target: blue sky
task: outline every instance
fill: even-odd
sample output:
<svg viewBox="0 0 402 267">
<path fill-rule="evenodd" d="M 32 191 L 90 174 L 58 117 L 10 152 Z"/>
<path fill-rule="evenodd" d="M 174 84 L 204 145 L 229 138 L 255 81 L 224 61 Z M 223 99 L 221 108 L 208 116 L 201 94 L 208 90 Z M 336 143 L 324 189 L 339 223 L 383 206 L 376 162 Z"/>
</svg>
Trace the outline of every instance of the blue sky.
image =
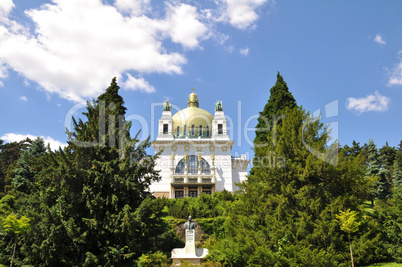
<svg viewBox="0 0 402 267">
<path fill-rule="evenodd" d="M 399 102 L 402 98 L 402 4 L 400 0 L 379 1 L 321 1 L 217 0 L 213 1 L 91 0 L 56 0 L 50 1 L 28 0 L 0 0 L 0 140 L 13 141 L 29 136 L 42 136 L 55 147 L 66 143 L 64 130 L 72 113 L 76 116 L 83 111 L 79 103 L 84 100 L 95 98 L 108 87 L 113 77 L 117 77 L 129 116 L 133 121 L 133 134 L 141 127 L 145 135 L 155 136 L 157 121 L 160 117 L 162 109 L 161 103 L 167 99 L 179 108 L 185 108 L 192 87 L 196 88 L 201 107 L 212 113 L 216 100 L 222 100 L 225 113 L 233 121 L 231 136 L 236 142 L 233 151 L 240 153 L 251 153 L 253 133 L 244 129 L 256 126 L 256 117 L 269 99 L 269 90 L 275 83 L 277 70 L 281 73 L 298 103 L 311 112 L 321 109 L 324 122 L 339 126 L 334 131 L 342 146 L 355 140 L 363 144 L 372 138 L 379 148 L 388 141 L 391 146 L 397 146 L 402 139 L 402 106 Z"/>
</svg>

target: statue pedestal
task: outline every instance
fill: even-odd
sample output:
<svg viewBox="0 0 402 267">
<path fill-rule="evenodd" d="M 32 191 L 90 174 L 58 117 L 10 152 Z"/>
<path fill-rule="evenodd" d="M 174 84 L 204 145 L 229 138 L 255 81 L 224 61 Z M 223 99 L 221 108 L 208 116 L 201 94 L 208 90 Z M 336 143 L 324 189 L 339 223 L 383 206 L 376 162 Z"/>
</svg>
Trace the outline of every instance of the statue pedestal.
<svg viewBox="0 0 402 267">
<path fill-rule="evenodd" d="M 186 229 L 186 239 L 185 248 L 177 248 L 172 250 L 172 254 L 173 266 L 181 266 L 181 261 L 184 260 L 189 262 L 196 266 L 200 266 L 202 258 L 204 258 L 208 253 L 208 249 L 204 249 L 196 248 L 195 245 L 195 230 L 191 229 Z"/>
</svg>

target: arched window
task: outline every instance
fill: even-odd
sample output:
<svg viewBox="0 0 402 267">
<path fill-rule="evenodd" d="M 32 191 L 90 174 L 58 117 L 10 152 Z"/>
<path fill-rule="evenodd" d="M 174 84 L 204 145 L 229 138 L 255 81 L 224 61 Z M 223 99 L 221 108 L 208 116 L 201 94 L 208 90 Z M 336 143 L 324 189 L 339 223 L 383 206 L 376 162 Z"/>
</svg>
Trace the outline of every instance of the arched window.
<svg viewBox="0 0 402 267">
<path fill-rule="evenodd" d="M 199 163 L 197 157 L 194 155 L 190 155 L 188 158 L 187 166 L 189 175 L 190 174 L 196 174 L 198 173 L 198 169 Z M 210 167 L 208 163 L 205 159 L 201 158 L 201 170 L 202 174 L 210 174 Z M 176 166 L 175 173 L 178 174 L 184 174 L 185 162 L 184 158 L 180 160 Z"/>
</svg>

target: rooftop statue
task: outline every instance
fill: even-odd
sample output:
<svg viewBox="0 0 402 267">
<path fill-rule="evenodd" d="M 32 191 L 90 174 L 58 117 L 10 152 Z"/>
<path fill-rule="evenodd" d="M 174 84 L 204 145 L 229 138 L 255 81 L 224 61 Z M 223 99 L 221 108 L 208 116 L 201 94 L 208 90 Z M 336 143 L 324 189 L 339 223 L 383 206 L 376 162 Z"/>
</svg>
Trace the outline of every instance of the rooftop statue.
<svg viewBox="0 0 402 267">
<path fill-rule="evenodd" d="M 170 104 L 168 100 L 166 100 L 163 104 L 163 111 L 171 111 L 172 106 Z"/>
<path fill-rule="evenodd" d="M 215 104 L 215 111 L 223 111 L 222 104 L 222 102 L 221 101 L 217 101 Z"/>
</svg>

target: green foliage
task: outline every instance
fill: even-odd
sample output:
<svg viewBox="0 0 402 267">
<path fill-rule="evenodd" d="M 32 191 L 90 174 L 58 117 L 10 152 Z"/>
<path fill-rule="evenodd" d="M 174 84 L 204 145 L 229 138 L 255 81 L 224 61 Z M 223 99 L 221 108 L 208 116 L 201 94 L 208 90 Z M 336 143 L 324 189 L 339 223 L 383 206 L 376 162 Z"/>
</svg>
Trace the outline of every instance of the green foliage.
<svg viewBox="0 0 402 267">
<path fill-rule="evenodd" d="M 254 147 L 255 157 L 261 157 L 265 156 L 263 148 L 261 151 L 260 148 L 266 147 L 268 143 L 271 143 L 275 141 L 275 136 L 272 134 L 275 133 L 277 123 L 280 123 L 281 118 L 284 114 L 286 108 L 293 108 L 297 106 L 296 101 L 292 94 L 289 90 L 287 85 L 280 73 L 278 71 L 277 75 L 277 79 L 275 84 L 270 90 L 270 96 L 266 105 L 265 106 L 258 119 L 258 123 L 256 126 L 256 136 L 254 140 L 255 148 Z"/>
<path fill-rule="evenodd" d="M 393 168 L 392 180 L 395 190 L 397 194 L 402 194 L 402 173 L 398 162 L 396 161 L 394 161 Z"/>
<path fill-rule="evenodd" d="M 285 116 L 277 128 L 277 144 L 270 143 L 265 149 L 265 155 L 272 154 L 282 158 L 286 164 L 280 167 L 267 164 L 254 165 L 254 171 L 242 185 L 244 192 L 232 205 L 228 217 L 224 222 L 224 231 L 220 231 L 220 237 L 213 236 L 205 244 L 210 250 L 209 258 L 226 266 L 335 266 L 348 263 L 348 252 L 344 237 L 335 219 L 340 210 L 358 208 L 365 194 L 366 182 L 363 178 L 363 158 L 360 154 L 355 157 L 347 157 L 340 153 L 338 165 L 332 165 L 317 158 L 311 153 L 311 148 L 324 154 L 329 136 L 329 132 L 320 121 L 311 119 L 309 114 L 301 108 L 285 110 Z M 365 257 L 364 251 L 360 257 Z M 375 254 L 376 260 L 380 256 Z"/>
<path fill-rule="evenodd" d="M 12 188 L 12 180 L 14 176 L 14 169 L 18 167 L 17 162 L 20 157 L 21 153 L 26 150 L 29 145 L 32 141 L 28 138 L 24 140 L 19 142 L 13 142 L 4 144 L 3 140 L 0 140 L 0 197 L 1 197 L 8 193 Z"/>
<path fill-rule="evenodd" d="M 358 221 L 358 214 L 356 211 L 352 211 L 349 209 L 345 210 L 347 211 L 340 211 L 340 213 L 336 215 L 337 221 L 340 226 L 341 230 L 347 233 L 348 234 L 354 233 L 358 231 L 358 227 L 362 223 Z"/>
<path fill-rule="evenodd" d="M 26 170 L 34 171 L 34 183 L 36 188 L 25 195 L 20 194 L 18 199 L 19 213 L 31 217 L 31 229 L 24 237 L 24 241 L 16 252 L 25 264 L 48 266 L 133 266 L 138 258 L 144 253 L 152 253 L 158 250 L 168 252 L 181 243 L 171 227 L 161 218 L 161 212 L 154 205 L 154 199 L 148 191 L 149 185 L 160 178 L 155 168 L 155 160 L 157 156 L 148 156 L 145 151 L 150 145 L 149 140 L 140 141 L 131 137 L 129 132 L 131 124 L 124 120 L 125 109 L 123 100 L 118 94 L 118 87 L 114 78 L 110 87 L 92 104 L 88 103 L 85 114 L 86 120 L 73 120 L 74 128 L 69 134 L 68 148 L 43 155 L 42 146 L 31 146 L 26 155 Z M 0 243 L 0 251 L 6 251 L 9 240 L 3 239 Z M 0 260 L 4 259 L 2 252 L 0 252 Z"/>
<path fill-rule="evenodd" d="M 35 185 L 35 176 L 38 172 L 37 159 L 46 155 L 46 150 L 43 139 L 38 137 L 36 140 L 34 140 L 27 150 L 23 152 L 17 163 L 18 167 L 14 171 L 15 175 L 13 179 L 13 183 L 15 191 L 19 192 L 30 193 L 34 189 Z"/>
<path fill-rule="evenodd" d="M 383 158 L 379 154 L 373 140 L 370 140 L 368 146 L 367 151 L 368 155 L 367 162 L 366 178 L 369 179 L 374 176 L 378 179 L 375 182 L 372 187 L 372 196 L 379 199 L 384 201 L 392 195 L 390 182 L 388 181 L 389 171 L 384 167 L 382 162 Z"/>
<path fill-rule="evenodd" d="M 167 255 L 159 251 L 158 251 L 154 253 L 143 254 L 139 258 L 137 262 L 138 267 L 166 267 L 170 266 L 171 262 L 170 260 L 169 262 Z"/>
<path fill-rule="evenodd" d="M 234 196 L 230 192 L 226 191 L 217 192 L 212 196 L 208 194 L 202 194 L 197 198 L 170 199 L 166 201 L 163 199 L 158 199 L 157 202 L 163 202 L 168 208 L 168 215 L 172 216 L 176 218 L 187 219 L 189 215 L 195 218 L 211 218 L 226 215 L 226 211 L 229 209 L 231 204 L 234 200 Z"/>
<path fill-rule="evenodd" d="M 9 232 L 11 232 L 15 234 L 22 234 L 26 232 L 30 229 L 30 219 L 22 215 L 20 219 L 18 219 L 14 214 L 10 214 L 4 219 L 3 220 L 3 227 L 4 231 Z"/>
</svg>

